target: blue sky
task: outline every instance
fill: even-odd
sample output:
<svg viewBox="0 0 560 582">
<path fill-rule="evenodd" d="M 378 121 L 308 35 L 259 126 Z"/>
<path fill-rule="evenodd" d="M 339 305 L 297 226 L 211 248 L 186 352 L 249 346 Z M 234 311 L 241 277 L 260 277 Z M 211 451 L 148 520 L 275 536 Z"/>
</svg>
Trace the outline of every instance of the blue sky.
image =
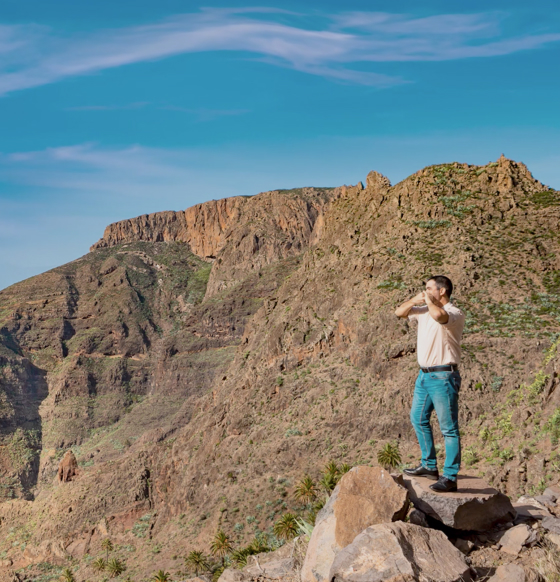
<svg viewBox="0 0 560 582">
<path fill-rule="evenodd" d="M 110 222 L 154 211 L 185 208 L 208 199 L 306 185 L 329 186 L 358 183 L 374 168 L 396 182 L 428 164 L 455 161 L 483 164 L 504 155 L 525 162 L 538 179 L 560 190 L 560 6 L 557 2 L 473 2 L 460 6 L 446 2 L 377 2 L 353 1 L 232 3 L 221 1 L 209 5 L 167 0 L 72 2 L 65 0 L 2 0 L 0 18 L 0 288 L 83 255 Z"/>
</svg>

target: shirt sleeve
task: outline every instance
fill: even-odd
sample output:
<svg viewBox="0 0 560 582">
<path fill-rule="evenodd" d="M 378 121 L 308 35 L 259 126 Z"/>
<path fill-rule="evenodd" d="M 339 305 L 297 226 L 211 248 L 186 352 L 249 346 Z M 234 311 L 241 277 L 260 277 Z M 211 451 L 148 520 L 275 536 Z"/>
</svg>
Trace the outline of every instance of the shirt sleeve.
<svg viewBox="0 0 560 582">
<path fill-rule="evenodd" d="M 418 316 L 427 311 L 427 306 L 413 306 L 410 310 L 408 314 L 408 320 L 411 321 L 418 321 Z"/>
<path fill-rule="evenodd" d="M 448 320 L 444 325 L 447 327 L 454 327 L 461 321 L 464 316 L 463 316 L 462 312 L 453 310 L 454 311 L 447 311 L 446 309 L 446 311 L 448 315 Z"/>
</svg>

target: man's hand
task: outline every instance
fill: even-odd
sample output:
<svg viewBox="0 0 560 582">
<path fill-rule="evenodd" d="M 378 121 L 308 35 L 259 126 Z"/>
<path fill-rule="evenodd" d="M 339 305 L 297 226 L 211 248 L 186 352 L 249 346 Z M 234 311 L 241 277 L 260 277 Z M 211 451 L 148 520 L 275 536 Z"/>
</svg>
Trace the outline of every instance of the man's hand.
<svg viewBox="0 0 560 582">
<path fill-rule="evenodd" d="M 422 291 L 415 296 L 410 300 L 415 306 L 420 305 L 426 304 L 427 302 L 425 297 L 426 293 L 425 291 Z"/>
<path fill-rule="evenodd" d="M 394 311 L 396 315 L 401 318 L 406 318 L 411 308 L 418 305 L 422 305 L 426 303 L 424 295 L 425 292 L 420 292 L 415 296 L 402 304 Z"/>
</svg>

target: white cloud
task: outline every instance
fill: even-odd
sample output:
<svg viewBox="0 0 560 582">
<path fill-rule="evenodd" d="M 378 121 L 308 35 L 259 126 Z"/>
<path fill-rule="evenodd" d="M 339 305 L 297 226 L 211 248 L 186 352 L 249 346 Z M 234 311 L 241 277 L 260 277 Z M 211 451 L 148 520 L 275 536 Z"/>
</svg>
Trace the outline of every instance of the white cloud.
<svg viewBox="0 0 560 582">
<path fill-rule="evenodd" d="M 395 14 L 359 12 L 316 18 L 316 22 L 324 22 L 323 28 L 311 29 L 303 26 L 307 21 L 304 16 L 279 10 L 242 8 L 233 10 L 204 10 L 197 13 L 177 15 L 160 22 L 145 25 L 67 36 L 37 25 L 0 26 L 0 95 L 57 81 L 71 76 L 84 75 L 129 64 L 160 59 L 179 54 L 206 51 L 241 51 L 255 54 L 265 61 L 304 72 L 346 82 L 385 86 L 403 83 L 400 77 L 358 71 L 348 67 L 353 63 L 392 61 L 433 61 L 502 55 L 541 47 L 548 43 L 560 41 L 560 33 L 502 37 L 500 26 L 503 16 L 497 13 L 465 14 L 447 14 L 421 18 Z M 271 16 L 280 13 L 284 22 L 274 21 Z"/>
</svg>

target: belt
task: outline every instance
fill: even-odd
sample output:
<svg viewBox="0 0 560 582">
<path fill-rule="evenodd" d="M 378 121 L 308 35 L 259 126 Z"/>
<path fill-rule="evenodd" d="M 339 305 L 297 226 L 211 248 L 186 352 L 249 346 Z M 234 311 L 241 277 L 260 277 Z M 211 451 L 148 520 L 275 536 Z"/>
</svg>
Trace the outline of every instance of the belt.
<svg viewBox="0 0 560 582">
<path fill-rule="evenodd" d="M 445 371 L 454 371 L 458 370 L 458 365 L 456 364 L 447 364 L 449 365 L 444 365 L 428 367 L 422 367 L 421 370 L 426 373 L 432 372 Z"/>
</svg>

